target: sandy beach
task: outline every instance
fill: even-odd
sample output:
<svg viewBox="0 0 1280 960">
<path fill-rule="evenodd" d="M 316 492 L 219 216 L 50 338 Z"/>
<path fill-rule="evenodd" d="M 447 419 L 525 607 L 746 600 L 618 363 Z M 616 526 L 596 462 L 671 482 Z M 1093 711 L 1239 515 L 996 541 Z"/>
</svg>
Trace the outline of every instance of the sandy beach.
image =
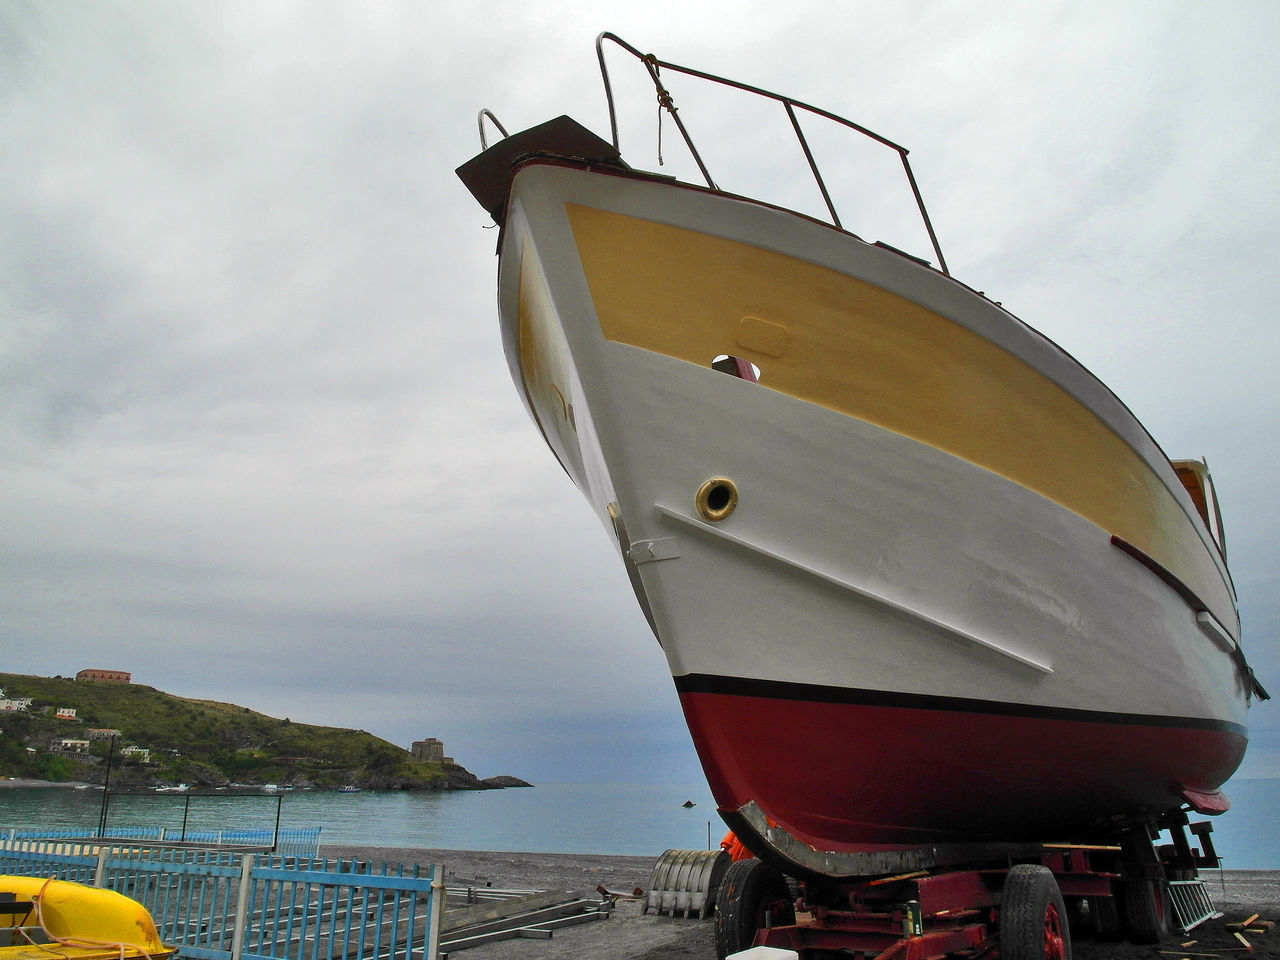
<svg viewBox="0 0 1280 960">
<path fill-rule="evenodd" d="M 656 857 L 462 851 L 409 848 L 377 848 L 324 845 L 321 855 L 393 863 L 444 864 L 449 884 L 472 882 L 501 889 L 558 890 L 593 893 L 598 885 L 620 894 L 646 885 Z M 456 954 L 476 960 L 566 960 L 715 960 L 713 921 L 642 914 L 639 900 L 621 899 L 610 919 L 556 931 L 550 941 L 510 940 L 477 946 Z M 1200 960 L 1247 954 L 1224 925 L 1255 913 L 1266 919 L 1280 920 L 1280 871 L 1210 871 L 1205 876 L 1211 899 L 1225 917 L 1204 923 L 1187 936 L 1177 935 L 1158 947 L 1077 939 L 1073 945 L 1074 960 Z M 1253 950 L 1249 957 L 1280 958 L 1280 928 L 1265 935 L 1249 935 Z"/>
<path fill-rule="evenodd" d="M 7 778 L 0 778 L 0 789 L 9 788 L 60 788 L 73 789 L 88 788 L 101 789 L 101 785 L 93 785 L 78 781 L 69 781 L 57 782 L 23 778 L 11 777 Z"/>
</svg>

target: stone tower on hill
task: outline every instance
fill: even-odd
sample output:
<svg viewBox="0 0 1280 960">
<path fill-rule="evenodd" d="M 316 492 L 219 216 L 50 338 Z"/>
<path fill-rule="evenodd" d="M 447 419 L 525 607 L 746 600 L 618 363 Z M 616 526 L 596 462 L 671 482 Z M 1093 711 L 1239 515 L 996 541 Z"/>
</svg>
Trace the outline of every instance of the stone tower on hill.
<svg viewBox="0 0 1280 960">
<path fill-rule="evenodd" d="M 443 742 L 436 738 L 428 738 L 424 740 L 413 742 L 410 752 L 412 757 L 415 761 L 434 763 L 438 764 L 446 762 Z"/>
</svg>

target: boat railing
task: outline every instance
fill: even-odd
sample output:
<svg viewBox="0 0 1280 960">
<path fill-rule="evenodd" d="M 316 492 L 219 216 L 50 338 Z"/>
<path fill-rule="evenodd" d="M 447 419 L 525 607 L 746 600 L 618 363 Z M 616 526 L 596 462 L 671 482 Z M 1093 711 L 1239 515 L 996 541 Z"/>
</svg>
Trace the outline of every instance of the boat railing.
<svg viewBox="0 0 1280 960">
<path fill-rule="evenodd" d="M 502 135 L 505 138 L 509 136 L 508 132 L 499 120 L 489 109 L 486 108 L 479 111 L 477 119 L 482 150 L 488 149 L 488 144 L 485 129 L 485 119 L 487 118 Z"/>
<path fill-rule="evenodd" d="M 612 87 L 604 53 L 605 40 L 614 43 L 643 63 L 656 90 L 660 110 L 665 110 L 673 121 L 708 187 L 714 190 L 720 190 L 680 116 L 671 94 L 663 84 L 660 71 L 667 70 L 738 90 L 779 103 L 783 106 L 824 202 L 833 225 L 845 230 L 797 115 L 801 111 L 832 121 L 895 151 L 899 156 L 917 207 L 942 273 L 950 275 L 935 232 L 909 162 L 907 149 L 863 126 L 815 106 L 757 87 L 659 59 L 654 54 L 646 54 L 607 30 L 597 37 L 596 48 L 608 105 L 613 146 L 620 150 L 618 123 Z M 481 121 L 482 143 L 484 138 L 482 112 Z"/>
</svg>

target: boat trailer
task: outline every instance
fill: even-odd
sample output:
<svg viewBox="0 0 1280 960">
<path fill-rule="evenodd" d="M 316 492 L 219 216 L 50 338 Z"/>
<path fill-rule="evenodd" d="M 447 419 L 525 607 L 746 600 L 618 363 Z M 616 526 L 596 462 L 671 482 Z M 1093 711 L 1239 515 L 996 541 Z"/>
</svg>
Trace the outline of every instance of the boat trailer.
<svg viewBox="0 0 1280 960">
<path fill-rule="evenodd" d="M 805 870 L 801 864 L 779 862 L 777 835 L 767 844 L 751 843 L 751 824 L 740 820 L 748 847 L 770 850 L 765 859 L 734 860 L 725 871 L 716 899 L 716 949 L 720 960 L 742 953 L 744 957 L 812 958 L 836 952 L 863 960 L 926 960 L 948 956 L 974 957 L 993 953 L 1002 960 L 1070 960 L 1072 931 L 1100 939 L 1155 944 L 1176 929 L 1184 932 L 1216 916 L 1197 869 L 1219 867 L 1209 822 L 1189 824 L 1185 810 L 1173 810 L 1156 821 L 1134 825 L 1100 843 L 1032 843 L 987 845 L 985 855 L 973 845 L 964 845 L 972 859 L 963 863 L 960 848 L 932 847 L 871 854 L 882 867 L 895 857 L 908 868 L 901 873 L 836 878 Z M 1155 846 L 1164 829 L 1174 838 L 1171 844 Z M 1199 842 L 1193 848 L 1188 832 Z"/>
</svg>

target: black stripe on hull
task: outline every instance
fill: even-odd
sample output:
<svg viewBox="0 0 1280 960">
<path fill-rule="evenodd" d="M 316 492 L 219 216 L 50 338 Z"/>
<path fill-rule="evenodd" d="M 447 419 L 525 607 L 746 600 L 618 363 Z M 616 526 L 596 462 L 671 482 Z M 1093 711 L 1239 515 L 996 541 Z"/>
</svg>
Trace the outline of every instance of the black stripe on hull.
<svg viewBox="0 0 1280 960">
<path fill-rule="evenodd" d="M 910 693 L 851 688 L 703 674 L 688 674 L 672 677 L 678 693 L 711 694 L 807 702 L 906 708 L 1106 724 L 1220 731 L 1247 738 L 1247 727 L 1228 721 L 1193 717 L 1111 712 Z"/>
</svg>

